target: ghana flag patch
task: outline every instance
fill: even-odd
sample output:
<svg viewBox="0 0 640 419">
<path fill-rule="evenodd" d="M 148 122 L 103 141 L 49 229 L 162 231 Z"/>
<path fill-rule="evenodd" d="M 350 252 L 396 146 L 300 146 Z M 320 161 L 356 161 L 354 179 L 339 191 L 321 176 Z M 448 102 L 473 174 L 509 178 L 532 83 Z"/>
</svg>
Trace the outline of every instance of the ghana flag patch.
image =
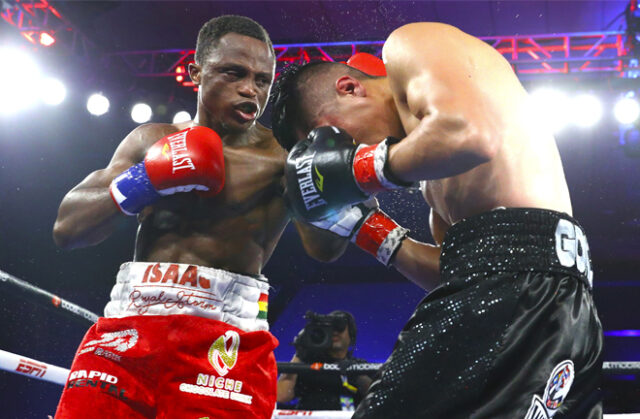
<svg viewBox="0 0 640 419">
<path fill-rule="evenodd" d="M 258 303 L 259 307 L 259 312 L 257 318 L 266 320 L 267 319 L 268 299 L 268 294 L 264 293 L 263 292 L 260 296 Z"/>
</svg>

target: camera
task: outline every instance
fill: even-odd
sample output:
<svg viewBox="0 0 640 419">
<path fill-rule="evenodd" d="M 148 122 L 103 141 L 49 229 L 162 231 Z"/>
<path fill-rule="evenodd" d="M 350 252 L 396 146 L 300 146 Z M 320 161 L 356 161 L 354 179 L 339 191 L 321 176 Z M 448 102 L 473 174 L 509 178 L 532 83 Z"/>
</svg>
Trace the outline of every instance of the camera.
<svg viewBox="0 0 640 419">
<path fill-rule="evenodd" d="M 293 343 L 300 359 L 306 362 L 330 361 L 328 351 L 332 346 L 332 335 L 334 331 L 342 332 L 349 324 L 349 320 L 346 313 L 333 313 L 326 315 L 315 313 L 308 310 L 304 317 L 307 321 L 306 325 L 296 337 Z"/>
</svg>

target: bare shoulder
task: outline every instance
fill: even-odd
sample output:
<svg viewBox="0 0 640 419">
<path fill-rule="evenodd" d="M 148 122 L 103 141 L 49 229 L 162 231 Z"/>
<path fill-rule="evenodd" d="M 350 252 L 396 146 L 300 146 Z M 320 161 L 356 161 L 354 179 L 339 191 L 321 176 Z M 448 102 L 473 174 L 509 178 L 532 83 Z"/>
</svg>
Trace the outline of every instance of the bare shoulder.
<svg viewBox="0 0 640 419">
<path fill-rule="evenodd" d="M 456 27 L 448 24 L 437 22 L 414 22 L 399 27 L 392 32 L 389 36 L 387 42 L 399 40 L 407 41 L 417 37 L 421 38 L 426 37 L 430 37 L 434 35 L 448 34 L 449 35 L 454 34 L 465 35 L 462 31 Z"/>
<path fill-rule="evenodd" d="M 259 147 L 263 148 L 267 152 L 277 158 L 283 159 L 282 161 L 286 160 L 287 153 L 278 142 L 272 132 L 272 130 L 262 125 L 257 123 L 255 126 L 255 134 L 258 140 Z"/>
<path fill-rule="evenodd" d="M 396 52 L 404 50 L 409 46 L 419 44 L 424 47 L 435 46 L 453 38 L 464 37 L 470 37 L 454 26 L 442 23 L 432 22 L 417 22 L 401 26 L 393 31 L 387 39 L 383 48 L 383 56 L 387 56 Z"/>
<path fill-rule="evenodd" d="M 120 161 L 129 162 L 141 161 L 149 147 L 158 140 L 165 136 L 178 131 L 187 127 L 180 127 L 181 124 L 151 123 L 137 126 L 124 138 L 116 150 L 111 163 L 116 163 Z"/>
<path fill-rule="evenodd" d="M 143 141 L 156 141 L 161 138 L 172 133 L 176 132 L 188 127 L 188 123 L 175 124 L 163 123 L 150 123 L 146 124 L 140 125 L 133 130 L 131 132 L 127 137 L 129 137 Z"/>
</svg>

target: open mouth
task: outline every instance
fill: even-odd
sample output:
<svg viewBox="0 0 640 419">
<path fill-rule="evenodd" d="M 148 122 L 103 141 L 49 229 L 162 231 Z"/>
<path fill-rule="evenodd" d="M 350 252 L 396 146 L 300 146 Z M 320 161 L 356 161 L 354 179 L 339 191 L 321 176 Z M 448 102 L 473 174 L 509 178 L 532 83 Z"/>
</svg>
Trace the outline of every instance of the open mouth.
<svg viewBox="0 0 640 419">
<path fill-rule="evenodd" d="M 258 107 L 256 103 L 252 102 L 243 102 L 233 107 L 235 111 L 243 120 L 248 121 L 255 119 L 258 111 Z"/>
</svg>

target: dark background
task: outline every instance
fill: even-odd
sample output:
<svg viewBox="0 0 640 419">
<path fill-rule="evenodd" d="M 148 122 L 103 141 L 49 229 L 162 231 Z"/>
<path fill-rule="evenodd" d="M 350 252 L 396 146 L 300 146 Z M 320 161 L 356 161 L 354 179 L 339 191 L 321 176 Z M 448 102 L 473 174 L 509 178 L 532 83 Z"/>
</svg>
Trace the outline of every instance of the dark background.
<svg viewBox="0 0 640 419">
<path fill-rule="evenodd" d="M 41 51 L 33 55 L 50 72 L 66 81 L 68 92 L 66 101 L 57 107 L 39 106 L 11 116 L 0 116 L 0 269 L 101 314 L 120 263 L 131 259 L 135 229 L 135 220 L 123 217 L 120 228 L 110 239 L 95 247 L 67 252 L 56 249 L 50 235 L 61 197 L 89 173 L 105 166 L 118 143 L 135 125 L 127 114 L 133 101 L 148 100 L 156 111 L 153 122 L 169 122 L 176 109 L 195 111 L 195 94 L 169 79 L 139 80 L 121 68 L 103 67 L 100 61 Z M 198 29 L 208 19 L 223 14 L 242 14 L 253 18 L 266 27 L 274 43 L 382 40 L 397 26 L 413 21 L 427 20 L 451 23 L 476 36 L 604 31 L 624 28 L 625 1 L 419 1 L 157 2 L 113 2 L 52 2 L 76 28 L 94 43 L 89 54 L 95 57 L 111 52 L 194 47 Z M 605 116 L 597 126 L 587 129 L 569 128 L 556 135 L 574 204 L 574 216 L 585 226 L 591 248 L 595 277 L 595 299 L 606 331 L 640 330 L 638 303 L 640 296 L 640 159 L 629 156 L 619 144 L 619 128 L 610 115 L 614 99 L 623 87 L 640 88 L 636 82 L 605 75 L 586 77 L 572 76 L 526 80 L 528 90 L 541 85 L 558 85 L 570 90 L 595 92 L 605 101 Z M 289 226 L 265 271 L 274 287 L 270 296 L 269 316 L 274 334 L 282 341 L 275 354 L 279 361 L 288 361 L 294 352 L 289 343 L 304 324 L 302 315 L 308 308 L 325 313 L 338 308 L 354 312 L 359 328 L 357 355 L 379 363 L 387 357 L 400 328 L 424 293 L 357 249 L 351 249 L 337 262 L 327 266 L 305 256 L 296 233 Z M 21 299 L 16 293 L 0 293 L 0 349 L 68 368 L 76 348 L 88 326 Z M 54 411 L 62 387 L 0 371 L 0 392 L 3 403 L 0 418 L 40 418 Z M 402 224 L 413 230 L 412 236 L 429 242 L 427 206 L 416 193 L 400 192 L 382 195 L 381 206 Z M 640 360 L 639 337 L 606 337 L 606 360 Z M 84 107 L 87 95 L 101 89 L 111 98 L 111 112 L 101 117 L 90 116 Z M 0 20 L 1 44 L 25 45 L 13 27 Z M 30 83 L 20 77 L 20 63 L 0 63 L 15 66 L 15 83 Z M 632 384 L 636 376 L 621 377 Z M 620 379 L 610 386 L 626 385 Z"/>
</svg>

